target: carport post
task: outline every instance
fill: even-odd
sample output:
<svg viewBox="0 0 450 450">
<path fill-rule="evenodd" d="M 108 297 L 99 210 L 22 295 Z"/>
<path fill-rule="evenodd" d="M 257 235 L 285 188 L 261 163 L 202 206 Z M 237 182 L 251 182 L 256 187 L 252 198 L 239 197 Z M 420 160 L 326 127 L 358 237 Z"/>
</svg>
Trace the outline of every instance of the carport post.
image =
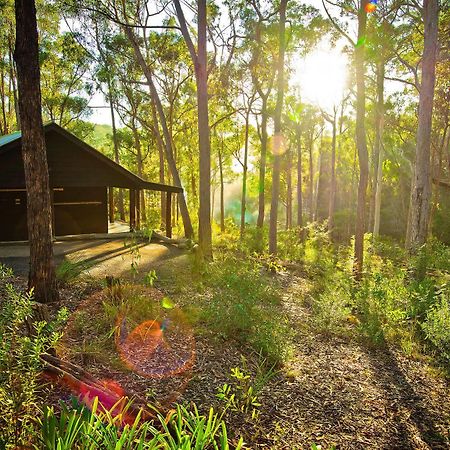
<svg viewBox="0 0 450 450">
<path fill-rule="evenodd" d="M 129 192 L 129 196 L 130 202 L 129 200 L 130 210 L 130 231 L 135 231 L 136 229 L 136 192 L 134 189 L 130 189 Z"/>
<path fill-rule="evenodd" d="M 134 190 L 135 194 L 136 210 L 136 230 L 140 230 L 141 214 L 141 199 L 140 190 Z"/>
<path fill-rule="evenodd" d="M 114 198 L 113 187 L 109 186 L 111 187 L 108 187 L 109 207 L 109 221 L 110 223 L 114 223 Z"/>
<path fill-rule="evenodd" d="M 172 228 L 171 211 L 172 207 L 171 206 L 172 197 L 171 192 L 167 192 L 166 195 L 166 236 L 170 238 L 172 237 Z"/>
</svg>

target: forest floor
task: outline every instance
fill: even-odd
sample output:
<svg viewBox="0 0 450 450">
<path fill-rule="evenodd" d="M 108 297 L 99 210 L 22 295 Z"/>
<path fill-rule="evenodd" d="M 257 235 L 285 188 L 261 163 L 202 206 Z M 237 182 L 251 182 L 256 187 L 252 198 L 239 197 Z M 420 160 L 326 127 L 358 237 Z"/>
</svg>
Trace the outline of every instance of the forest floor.
<svg viewBox="0 0 450 450">
<path fill-rule="evenodd" d="M 282 307 L 287 312 L 293 332 L 294 352 L 289 362 L 270 379 L 258 395 L 259 413 L 257 419 L 241 413 L 227 414 L 230 434 L 243 435 L 248 448 L 287 449 L 309 449 L 315 443 L 323 449 L 450 449 L 450 383 L 446 377 L 423 358 L 406 357 L 401 351 L 385 345 L 376 346 L 351 335 L 342 337 L 318 332 L 314 327 L 308 299 L 312 292 L 312 282 L 299 273 L 286 272 L 277 276 L 283 288 Z M 149 399 L 167 407 L 169 401 L 186 402 L 195 401 L 201 410 L 207 411 L 210 406 L 219 406 L 217 392 L 226 383 L 230 383 L 230 369 L 242 366 L 251 373 L 257 371 L 259 357 L 252 350 L 232 341 L 225 341 L 204 330 L 198 332 L 194 329 L 196 357 L 192 370 L 166 379 L 150 379 L 124 369 L 105 358 L 97 358 L 92 354 L 87 359 L 75 358 L 75 362 L 81 363 L 97 377 L 111 379 L 119 383 L 131 396 Z M 183 252 L 176 252 L 153 266 L 158 272 L 157 290 L 181 306 L 193 303 L 199 294 L 189 283 L 191 259 Z M 81 301 L 91 297 L 95 298 L 101 289 L 99 282 L 89 278 L 67 285 L 62 292 L 63 303 L 71 312 L 76 311 Z M 55 390 L 48 399 L 53 402 L 65 392 Z M 135 282 L 142 281 L 145 271 L 136 273 Z M 114 266 L 109 264 L 109 274 L 113 275 Z"/>
</svg>

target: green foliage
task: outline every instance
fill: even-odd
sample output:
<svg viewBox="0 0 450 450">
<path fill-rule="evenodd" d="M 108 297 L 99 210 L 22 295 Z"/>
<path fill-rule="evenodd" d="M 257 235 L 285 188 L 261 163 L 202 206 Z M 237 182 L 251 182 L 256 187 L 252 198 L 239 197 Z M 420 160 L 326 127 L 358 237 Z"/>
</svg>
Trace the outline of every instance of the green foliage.
<svg viewBox="0 0 450 450">
<path fill-rule="evenodd" d="M 2 413 L 0 417 L 0 446 L 7 448 L 13 448 L 29 442 L 36 425 L 36 419 L 40 416 L 39 397 L 39 376 L 42 367 L 40 359 L 40 355 L 54 346 L 60 337 L 58 330 L 61 324 L 66 318 L 67 314 L 65 310 L 60 311 L 55 322 L 47 323 L 43 321 L 33 323 L 33 291 L 23 293 L 18 290 L 10 283 L 6 283 L 2 293 L 2 299 L 0 305 L 0 403 L 2 407 Z M 0 277 L 11 277 L 11 272 L 2 267 Z"/>
<path fill-rule="evenodd" d="M 75 280 L 81 276 L 85 271 L 89 269 L 90 264 L 85 261 L 71 261 L 66 259 L 57 266 L 56 271 L 56 276 L 59 281 L 65 283 L 69 283 Z"/>
<path fill-rule="evenodd" d="M 276 281 L 265 274 L 265 270 L 259 262 L 254 260 L 243 260 L 230 255 L 224 255 L 207 267 L 203 282 L 210 288 L 210 293 L 202 306 L 202 312 L 201 319 L 215 332 L 228 339 L 235 339 L 242 343 L 250 344 L 257 352 L 261 351 L 271 362 L 280 362 L 289 356 L 290 348 L 290 340 L 292 333 L 288 325 L 287 315 L 283 311 Z"/>
<path fill-rule="evenodd" d="M 255 377 L 251 375 L 248 369 L 246 359 L 242 356 L 243 369 L 236 367 L 231 369 L 231 376 L 232 381 L 223 385 L 218 391 L 216 395 L 221 401 L 225 403 L 225 409 L 234 412 L 241 412 L 245 421 L 248 417 L 254 421 L 259 417 L 261 403 L 257 400 L 260 393 L 266 385 L 276 374 L 273 366 L 267 366 L 267 361 L 264 359 L 260 360 L 256 368 L 256 372 Z"/>
<path fill-rule="evenodd" d="M 80 450 L 111 449 L 138 450 L 163 449 L 167 450 L 186 449 L 215 449 L 222 450 L 229 449 L 231 443 L 228 438 L 227 429 L 222 417 L 211 408 L 207 416 L 200 414 L 195 404 L 190 408 L 179 405 L 165 417 L 158 412 L 156 422 L 142 422 L 140 412 L 132 423 L 120 426 L 121 416 L 113 416 L 114 405 L 110 411 L 100 411 L 98 404 L 98 399 L 95 399 L 91 411 L 83 407 L 71 407 L 61 404 L 61 410 L 58 417 L 53 408 L 46 407 L 41 421 L 41 448 L 45 450 Z M 242 448 L 243 443 L 241 438 L 236 445 L 236 449 Z M 130 407 L 129 402 L 123 413 Z"/>
<path fill-rule="evenodd" d="M 450 288 L 448 285 L 445 292 L 443 289 L 439 294 L 439 299 L 427 312 L 426 320 L 422 323 L 422 327 L 428 340 L 436 347 L 442 357 L 446 359 L 449 364 L 450 362 Z"/>
</svg>

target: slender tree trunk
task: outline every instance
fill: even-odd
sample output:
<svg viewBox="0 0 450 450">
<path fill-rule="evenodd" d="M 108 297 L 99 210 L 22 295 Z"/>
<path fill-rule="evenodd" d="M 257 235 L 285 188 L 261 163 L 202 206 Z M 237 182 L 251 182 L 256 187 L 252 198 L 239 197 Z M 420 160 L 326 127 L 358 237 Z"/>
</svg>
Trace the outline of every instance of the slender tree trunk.
<svg viewBox="0 0 450 450">
<path fill-rule="evenodd" d="M 223 151 L 223 139 L 222 141 L 222 151 L 219 150 L 218 157 L 219 155 L 219 165 L 220 187 L 220 224 L 221 232 L 224 233 L 225 231 L 225 221 L 224 200 L 224 188 L 223 167 L 222 153 Z"/>
<path fill-rule="evenodd" d="M 52 236 L 52 212 L 45 140 L 41 112 L 41 101 L 38 38 L 35 4 L 33 0 L 15 0 L 16 28 L 16 42 L 14 57 L 17 65 L 19 96 L 19 108 L 22 127 L 22 153 L 27 193 L 27 214 L 30 255 L 29 288 L 33 288 L 35 300 L 42 303 L 52 302 L 58 299 L 58 294 L 53 257 Z"/>
<path fill-rule="evenodd" d="M 197 0 L 197 30 L 198 38 L 196 51 L 190 36 L 181 6 L 179 0 L 174 0 L 175 9 L 183 36 L 191 56 L 195 71 L 197 90 L 197 100 L 199 151 L 199 244 L 203 255 L 207 260 L 212 259 L 212 236 L 210 210 L 211 208 L 211 159 L 208 105 L 207 38 L 207 0 Z"/>
<path fill-rule="evenodd" d="M 360 44 L 355 49 L 356 92 L 356 145 L 358 153 L 359 171 L 358 197 L 356 219 L 354 258 L 354 274 L 356 279 L 360 280 L 362 276 L 363 264 L 363 255 L 365 224 L 366 204 L 366 195 L 368 180 L 368 156 L 365 127 L 365 46 L 363 42 L 366 35 L 366 25 L 367 17 L 365 9 L 368 0 L 361 0 L 358 15 L 358 41 Z"/>
<path fill-rule="evenodd" d="M 108 88 L 108 97 L 110 109 L 111 117 L 113 138 L 114 152 L 114 159 L 117 164 L 120 164 L 119 149 L 117 134 L 116 124 L 115 120 L 114 107 L 112 96 L 112 92 L 111 81 L 109 76 L 107 80 Z M 119 216 L 121 221 L 125 221 L 124 200 L 123 189 L 119 188 L 118 193 L 118 208 Z"/>
<path fill-rule="evenodd" d="M 312 129 L 310 137 L 308 146 L 309 156 L 309 194 L 309 221 L 313 223 L 314 217 L 314 201 L 313 203 L 314 195 L 314 178 L 313 155 L 313 147 L 314 143 L 313 136 L 314 131 Z"/>
<path fill-rule="evenodd" d="M 139 133 L 133 118 L 132 129 L 133 136 L 134 142 L 134 146 L 136 150 L 136 154 L 137 168 L 138 176 L 143 179 L 144 178 L 143 167 L 142 149 L 141 144 Z M 139 197 L 140 197 L 139 201 L 141 218 L 144 223 L 146 222 L 146 208 L 145 201 L 144 190 L 139 190 Z"/>
<path fill-rule="evenodd" d="M 14 107 L 16 120 L 16 130 L 20 130 L 21 126 L 20 119 L 19 107 L 17 91 L 16 82 L 16 73 L 15 64 L 13 58 L 13 44 L 11 39 L 9 42 L 9 49 L 10 71 L 10 75 L 12 86 L 14 103 Z M 13 36 L 12 24 L 11 26 L 10 35 Z"/>
<path fill-rule="evenodd" d="M 132 29 L 128 26 L 124 26 L 123 28 L 134 50 L 137 60 L 143 71 L 149 85 L 151 96 L 155 104 L 159 117 L 164 136 L 166 157 L 170 171 L 172 175 L 174 184 L 179 187 L 181 187 L 181 181 L 178 170 L 176 166 L 172 147 L 170 134 L 168 129 L 163 107 L 157 91 L 153 81 L 153 75 L 151 69 L 146 63 Z M 183 222 L 185 234 L 186 238 L 192 238 L 194 234 L 184 194 L 178 194 L 178 201 Z"/>
<path fill-rule="evenodd" d="M 332 125 L 332 141 L 331 156 L 330 179 L 329 207 L 328 210 L 328 230 L 331 235 L 334 225 L 334 213 L 335 209 L 336 189 L 336 142 L 337 126 L 336 122 L 337 116 L 337 110 L 335 107 Z"/>
<path fill-rule="evenodd" d="M 262 228 L 264 224 L 265 214 L 265 178 L 266 170 L 267 148 L 268 137 L 267 128 L 268 115 L 267 108 L 267 97 L 262 97 L 261 120 L 261 143 L 260 164 L 259 171 L 258 194 L 258 210 L 257 227 Z"/>
<path fill-rule="evenodd" d="M 374 213 L 373 236 L 376 237 L 379 235 L 380 221 L 382 184 L 382 169 L 384 156 L 383 147 L 384 108 L 384 73 L 385 69 L 384 60 L 378 62 L 377 67 L 377 95 L 376 118 L 376 131 L 374 153 L 375 160 L 377 161 L 376 168 L 375 196 L 374 205 Z"/>
<path fill-rule="evenodd" d="M 277 233 L 278 207 L 280 184 L 280 171 L 281 159 L 283 151 L 283 139 L 281 125 L 281 119 L 284 96 L 284 66 L 285 44 L 285 31 L 287 0 L 281 0 L 279 11 L 280 16 L 279 29 L 279 51 L 277 67 L 277 98 L 274 119 L 274 142 L 273 147 L 274 157 L 272 177 L 272 193 L 269 228 L 269 254 L 277 254 Z"/>
<path fill-rule="evenodd" d="M 291 147 L 288 150 L 287 158 L 286 177 L 287 188 L 286 209 L 286 229 L 292 229 L 292 156 Z"/>
<path fill-rule="evenodd" d="M 165 176 L 164 153 L 164 145 L 159 129 L 159 125 L 155 105 L 152 99 L 151 104 L 153 127 L 152 127 L 157 146 L 159 159 L 159 181 L 161 184 L 165 184 Z M 161 223 L 164 228 L 166 225 L 166 193 L 161 191 L 160 195 L 161 217 Z"/>
<path fill-rule="evenodd" d="M 297 186 L 297 225 L 299 228 L 303 227 L 303 207 L 302 186 L 302 165 L 301 142 L 301 130 L 300 126 L 297 126 Z"/>
<path fill-rule="evenodd" d="M 411 252 L 415 251 L 426 242 L 428 230 L 431 196 L 430 155 L 432 116 L 435 81 L 435 72 L 438 32 L 438 0 L 424 0 L 423 14 L 424 18 L 424 49 L 422 61 L 422 76 L 419 99 L 419 115 L 416 142 L 416 158 L 412 184 L 409 212 L 409 223 L 406 244 L 407 249 Z"/>
<path fill-rule="evenodd" d="M 323 138 L 322 137 L 320 145 L 317 166 L 317 178 L 315 191 L 314 196 L 314 197 L 313 219 L 317 222 L 319 220 L 318 213 L 319 195 L 321 190 L 322 172 L 323 168 L 322 167 L 322 157 L 323 157 L 322 153 Z"/>
<path fill-rule="evenodd" d="M 245 224 L 246 202 L 247 181 L 248 161 L 248 155 L 249 133 L 249 126 L 250 104 L 249 108 L 246 114 L 245 121 L 245 131 L 244 154 L 243 170 L 242 183 L 241 211 L 240 232 L 240 238 L 242 239 L 244 235 L 245 229 Z"/>
<path fill-rule="evenodd" d="M 199 184 L 199 244 L 206 259 L 212 259 L 212 235 L 210 215 L 211 199 L 211 156 L 209 126 L 208 101 L 207 66 L 207 13 L 206 0 L 198 0 L 198 49 L 197 82 L 198 122 L 199 148 L 200 157 Z"/>
</svg>

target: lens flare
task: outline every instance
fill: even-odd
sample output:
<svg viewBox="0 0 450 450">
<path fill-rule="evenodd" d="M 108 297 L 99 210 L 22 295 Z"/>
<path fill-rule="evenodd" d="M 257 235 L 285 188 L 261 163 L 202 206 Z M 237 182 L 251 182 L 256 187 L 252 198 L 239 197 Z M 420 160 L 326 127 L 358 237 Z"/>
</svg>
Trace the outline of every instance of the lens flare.
<svg viewBox="0 0 450 450">
<path fill-rule="evenodd" d="M 286 151 L 286 144 L 285 139 L 282 133 L 280 132 L 279 132 L 274 134 L 270 142 L 271 146 L 270 148 L 274 156 L 279 156 L 283 155 Z"/>
<path fill-rule="evenodd" d="M 365 10 L 367 13 L 371 13 L 375 11 L 377 6 L 376 3 L 376 2 L 371 1 L 365 5 Z"/>
<path fill-rule="evenodd" d="M 145 377 L 152 378 L 164 378 L 180 374 L 192 368 L 195 358 L 195 347 L 193 335 L 187 327 L 181 323 L 166 318 L 161 323 L 155 319 L 143 322 L 128 333 L 125 317 L 119 317 L 117 322 L 116 345 L 119 355 L 127 367 Z M 178 312 L 178 316 L 182 315 Z"/>
</svg>

